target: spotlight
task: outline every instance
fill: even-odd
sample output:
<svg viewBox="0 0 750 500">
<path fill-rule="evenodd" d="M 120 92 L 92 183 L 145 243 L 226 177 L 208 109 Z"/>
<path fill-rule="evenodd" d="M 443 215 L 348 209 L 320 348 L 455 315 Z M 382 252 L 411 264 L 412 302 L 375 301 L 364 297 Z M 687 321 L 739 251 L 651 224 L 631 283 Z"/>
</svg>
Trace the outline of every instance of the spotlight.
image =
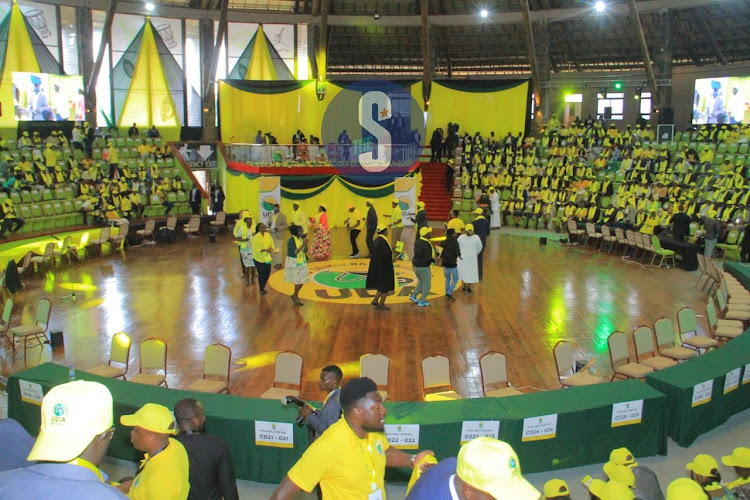
<svg viewBox="0 0 750 500">
<path fill-rule="evenodd" d="M 154 3 L 150 2 L 147 2 L 145 5 L 146 10 L 148 11 L 152 11 L 156 8 L 155 7 Z"/>
<path fill-rule="evenodd" d="M 636 86 L 635 94 L 634 96 L 635 100 L 640 100 L 641 97 L 642 87 L 638 86 L 637 88 Z"/>
<path fill-rule="evenodd" d="M 489 14 L 489 13 L 487 9 L 482 9 L 480 12 L 480 16 L 483 18 L 487 18 Z"/>
<path fill-rule="evenodd" d="M 595 2 L 594 8 L 598 13 L 602 13 L 605 10 L 606 6 L 605 2 L 600 0 L 600 1 Z"/>
</svg>

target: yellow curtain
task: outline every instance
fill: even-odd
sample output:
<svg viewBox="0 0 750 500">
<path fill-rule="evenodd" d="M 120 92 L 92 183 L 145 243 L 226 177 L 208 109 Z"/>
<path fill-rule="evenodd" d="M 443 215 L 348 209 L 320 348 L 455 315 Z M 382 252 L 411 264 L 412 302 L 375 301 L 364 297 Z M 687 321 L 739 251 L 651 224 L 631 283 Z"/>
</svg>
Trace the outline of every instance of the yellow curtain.
<svg viewBox="0 0 750 500">
<path fill-rule="evenodd" d="M 528 81 L 509 89 L 486 92 L 469 92 L 450 89 L 437 82 L 432 82 L 431 93 L 426 125 L 427 143 L 435 128 L 442 127 L 444 131 L 448 122 L 457 123 L 461 126 L 459 133 L 479 131 L 483 137 L 488 137 L 492 130 L 497 138 L 502 138 L 509 132 L 515 135 L 525 129 L 528 105 Z M 419 103 L 423 103 L 422 90 L 422 81 L 411 86 L 411 94 Z"/>
<path fill-rule="evenodd" d="M 223 141 L 241 143 L 253 143 L 258 129 L 264 133 L 272 132 L 280 144 L 289 144 L 297 129 L 302 130 L 308 138 L 312 134 L 321 137 L 321 125 L 326 108 L 335 95 L 342 89 L 328 82 L 326 95 L 323 101 L 318 101 L 315 82 L 311 81 L 301 88 L 288 92 L 275 94 L 253 93 L 238 89 L 224 82 L 220 82 L 219 90 L 220 102 L 220 117 Z"/>
<path fill-rule="evenodd" d="M 40 70 L 24 21 L 22 12 L 14 1 L 11 8 L 9 29 L 4 66 L 2 72 L 2 80 L 0 84 L 0 99 L 3 104 L 3 113 L 0 119 L 0 128 L 6 138 L 16 137 L 17 121 L 16 123 L 13 95 L 12 72 L 39 72 Z"/>
<path fill-rule="evenodd" d="M 119 121 L 119 127 L 126 128 L 136 121 L 145 130 L 155 124 L 164 140 L 171 141 L 179 140 L 181 125 L 164 72 L 154 38 L 151 21 L 147 19 L 145 25 L 140 49 L 127 97 Z"/>
</svg>

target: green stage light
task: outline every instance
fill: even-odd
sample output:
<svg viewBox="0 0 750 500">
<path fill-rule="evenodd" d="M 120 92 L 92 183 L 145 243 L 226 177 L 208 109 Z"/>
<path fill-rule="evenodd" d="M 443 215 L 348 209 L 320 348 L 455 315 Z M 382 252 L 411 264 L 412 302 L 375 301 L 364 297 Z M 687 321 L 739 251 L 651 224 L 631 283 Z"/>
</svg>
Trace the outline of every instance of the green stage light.
<svg viewBox="0 0 750 500">
<path fill-rule="evenodd" d="M 622 82 L 615 82 L 614 84 L 614 88 L 617 90 L 621 90 L 623 86 Z"/>
</svg>

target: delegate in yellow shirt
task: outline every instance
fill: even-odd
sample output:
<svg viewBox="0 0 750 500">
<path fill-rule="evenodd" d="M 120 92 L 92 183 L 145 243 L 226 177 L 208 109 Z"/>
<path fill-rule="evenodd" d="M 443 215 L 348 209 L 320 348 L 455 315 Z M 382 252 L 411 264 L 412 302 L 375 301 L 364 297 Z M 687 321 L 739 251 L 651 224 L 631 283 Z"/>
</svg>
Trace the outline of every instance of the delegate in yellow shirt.
<svg viewBox="0 0 750 500">
<path fill-rule="evenodd" d="M 272 263 L 272 254 L 263 250 L 270 248 L 276 248 L 272 237 L 269 232 L 262 233 L 258 232 L 253 236 L 251 244 L 253 259 L 259 262 L 268 263 Z"/>
<path fill-rule="evenodd" d="M 190 487 L 189 482 L 189 462 L 184 446 L 173 438 L 169 438 L 169 445 L 151 458 L 147 453 L 141 464 L 142 470 L 134 479 L 127 497 L 134 500 L 150 500 L 154 499 L 167 500 L 183 500 L 187 499 Z"/>
<path fill-rule="evenodd" d="M 456 233 L 456 234 L 460 234 L 464 231 L 465 225 L 463 221 L 459 218 L 455 217 L 450 220 L 447 225 L 447 229 L 454 229 Z"/>
<path fill-rule="evenodd" d="M 385 500 L 384 476 L 386 463 L 385 451 L 390 447 L 384 433 L 369 433 L 365 439 L 359 439 L 343 417 L 329 428 L 318 439 L 314 441 L 299 460 L 288 473 L 289 478 L 304 491 L 310 492 L 320 482 L 323 496 L 326 500 L 366 500 L 373 491 L 380 489 Z"/>
<path fill-rule="evenodd" d="M 402 211 L 398 203 L 393 210 L 391 219 L 393 228 L 397 228 L 404 227 L 403 220 L 403 216 Z M 397 221 L 401 221 L 397 223 Z"/>
</svg>

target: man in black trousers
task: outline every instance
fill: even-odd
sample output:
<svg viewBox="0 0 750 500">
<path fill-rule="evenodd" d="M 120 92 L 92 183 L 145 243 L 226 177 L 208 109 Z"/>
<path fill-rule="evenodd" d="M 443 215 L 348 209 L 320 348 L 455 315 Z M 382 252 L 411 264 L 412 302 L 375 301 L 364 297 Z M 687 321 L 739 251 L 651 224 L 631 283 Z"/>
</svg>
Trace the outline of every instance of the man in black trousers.
<svg viewBox="0 0 750 500">
<path fill-rule="evenodd" d="M 366 217 L 366 243 L 368 250 L 368 258 L 371 254 L 371 251 L 374 237 L 378 223 L 378 217 L 375 209 L 373 205 L 373 201 L 371 199 L 367 199 L 366 202 L 367 208 L 368 206 Z"/>
<path fill-rule="evenodd" d="M 487 238 L 490 233 L 490 224 L 484 215 L 484 210 L 481 208 L 477 208 L 474 212 L 477 216 L 473 223 L 475 234 L 480 237 L 482 244 L 482 249 L 477 256 L 478 262 L 478 275 L 480 280 L 483 278 L 483 254 L 486 247 Z"/>
</svg>

